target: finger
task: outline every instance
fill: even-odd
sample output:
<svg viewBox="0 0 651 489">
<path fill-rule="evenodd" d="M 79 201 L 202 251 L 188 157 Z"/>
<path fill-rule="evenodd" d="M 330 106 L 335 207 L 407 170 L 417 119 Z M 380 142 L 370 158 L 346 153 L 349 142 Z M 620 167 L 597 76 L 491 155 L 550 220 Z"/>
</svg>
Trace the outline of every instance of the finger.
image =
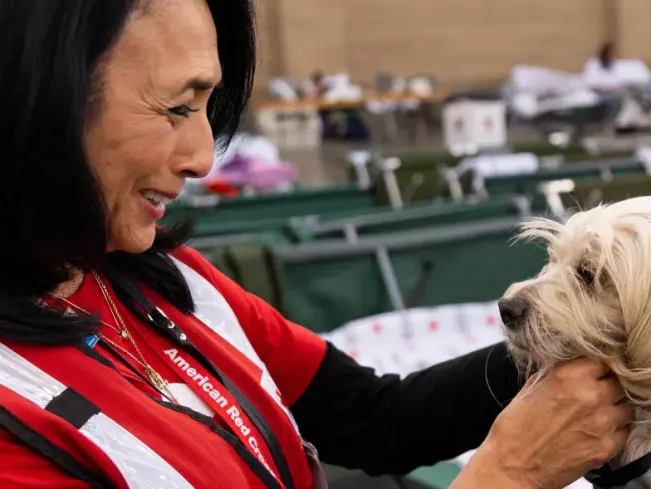
<svg viewBox="0 0 651 489">
<path fill-rule="evenodd" d="M 591 468 L 596 469 L 613 460 L 617 455 L 621 453 L 625 446 L 629 436 L 629 431 L 626 429 L 619 429 L 609 436 L 601 440 L 606 451 L 600 453 L 599 460 L 595 460 L 594 466 Z"/>
<path fill-rule="evenodd" d="M 614 422 L 618 431 L 624 429 L 628 431 L 629 426 L 633 420 L 633 408 L 629 405 L 625 403 L 622 403 L 614 406 L 614 414 L 613 412 Z"/>
<path fill-rule="evenodd" d="M 609 370 L 609 371 L 599 377 L 598 380 L 602 380 L 610 378 L 616 378 L 616 374 L 611 370 Z"/>
<path fill-rule="evenodd" d="M 628 428 L 623 428 L 616 431 L 614 435 L 614 451 L 611 458 L 613 458 L 620 453 L 625 447 L 629 437 L 630 432 Z"/>
<path fill-rule="evenodd" d="M 611 369 L 603 362 L 599 360 L 593 359 L 584 359 L 586 362 L 586 367 L 592 376 L 600 380 L 608 378 L 613 374 Z"/>
<path fill-rule="evenodd" d="M 610 403 L 615 404 L 619 403 L 627 398 L 626 393 L 619 380 L 615 377 L 606 377 L 599 381 L 599 388 L 602 389 L 606 398 Z"/>
<path fill-rule="evenodd" d="M 571 365 L 576 368 L 582 368 L 584 373 L 592 378 L 599 379 L 605 378 L 611 373 L 611 369 L 603 362 L 599 360 L 591 358 L 582 357 L 577 359 L 570 361 L 564 365 Z"/>
</svg>

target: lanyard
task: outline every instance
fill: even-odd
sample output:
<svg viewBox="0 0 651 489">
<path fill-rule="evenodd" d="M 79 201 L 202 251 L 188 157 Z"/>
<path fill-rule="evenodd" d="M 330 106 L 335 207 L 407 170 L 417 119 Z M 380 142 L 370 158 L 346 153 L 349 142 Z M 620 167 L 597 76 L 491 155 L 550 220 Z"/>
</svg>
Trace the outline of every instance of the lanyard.
<svg viewBox="0 0 651 489">
<path fill-rule="evenodd" d="M 204 401 L 240 440 L 262 465 L 274 476 L 281 486 L 284 489 L 269 449 L 262 439 L 260 433 L 230 392 L 204 368 L 183 350 L 176 348 L 170 348 L 162 338 L 154 336 L 148 341 L 158 355 L 186 384 L 196 395 Z"/>
<path fill-rule="evenodd" d="M 253 470 L 259 475 L 258 467 L 268 473 L 270 469 L 275 480 L 282 489 L 296 489 L 290 470 L 279 443 L 266 420 L 249 399 L 208 359 L 193 344 L 178 326 L 167 318 L 162 311 L 153 305 L 130 279 L 114 269 L 106 271 L 106 276 L 110 281 L 118 298 L 143 320 L 180 347 L 172 360 L 173 352 L 165 353 L 164 347 L 154 348 L 161 357 L 187 384 L 193 391 L 208 403 L 230 428 L 244 446 L 249 454 L 253 454 L 254 460 L 259 466 Z M 194 368 L 194 373 L 191 381 L 187 372 L 190 368 Z M 250 441 L 250 435 L 260 435 L 254 441 Z M 188 363 L 187 367 L 180 363 L 179 357 Z M 209 401 L 205 399 L 206 393 Z"/>
<path fill-rule="evenodd" d="M 585 478 L 596 487 L 604 489 L 619 487 L 620 488 L 626 487 L 630 483 L 632 487 L 646 487 L 645 482 L 636 482 L 651 470 L 651 452 L 636 460 L 616 469 L 613 469 L 606 465 L 599 469 L 592 471 L 585 475 Z"/>
<path fill-rule="evenodd" d="M 221 438 L 232 447 L 245 464 L 254 472 L 268 489 L 283 489 L 283 487 L 274 474 L 265 467 L 260 462 L 247 448 L 235 434 L 227 430 L 216 424 L 213 418 L 196 412 L 189 408 L 162 399 L 158 397 L 150 397 L 154 402 L 167 409 L 190 416 L 195 421 L 203 424 L 209 428 L 215 435 Z M 110 368 L 117 370 L 115 366 L 112 362 L 101 355 L 95 352 L 91 344 L 92 342 L 85 341 L 77 347 L 85 354 Z M 144 376 L 134 367 L 129 359 L 110 345 L 106 345 L 108 351 L 112 352 L 120 362 L 121 361 L 135 372 L 137 376 L 150 384 L 156 390 L 149 380 Z"/>
</svg>

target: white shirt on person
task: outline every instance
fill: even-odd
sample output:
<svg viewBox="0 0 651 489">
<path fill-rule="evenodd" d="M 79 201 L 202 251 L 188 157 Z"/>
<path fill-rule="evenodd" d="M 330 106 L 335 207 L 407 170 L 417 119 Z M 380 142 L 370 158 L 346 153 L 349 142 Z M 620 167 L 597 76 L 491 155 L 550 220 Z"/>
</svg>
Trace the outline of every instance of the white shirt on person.
<svg viewBox="0 0 651 489">
<path fill-rule="evenodd" d="M 615 90 L 621 88 L 622 82 L 615 69 L 615 63 L 613 62 L 609 68 L 604 67 L 600 60 L 597 58 L 591 58 L 586 63 L 584 67 L 583 74 L 585 81 L 590 88 L 598 90 Z"/>
</svg>

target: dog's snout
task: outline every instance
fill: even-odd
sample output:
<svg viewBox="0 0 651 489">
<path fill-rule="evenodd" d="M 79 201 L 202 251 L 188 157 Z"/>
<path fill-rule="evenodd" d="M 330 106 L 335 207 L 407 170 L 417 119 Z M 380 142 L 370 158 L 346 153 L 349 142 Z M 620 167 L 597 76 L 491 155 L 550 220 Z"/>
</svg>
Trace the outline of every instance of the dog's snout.
<svg viewBox="0 0 651 489">
<path fill-rule="evenodd" d="M 526 318 L 529 308 L 529 303 L 526 299 L 519 297 L 514 297 L 510 298 L 503 298 L 498 301 L 498 306 L 501 317 L 504 324 L 508 329 L 514 330 L 518 329 Z"/>
</svg>

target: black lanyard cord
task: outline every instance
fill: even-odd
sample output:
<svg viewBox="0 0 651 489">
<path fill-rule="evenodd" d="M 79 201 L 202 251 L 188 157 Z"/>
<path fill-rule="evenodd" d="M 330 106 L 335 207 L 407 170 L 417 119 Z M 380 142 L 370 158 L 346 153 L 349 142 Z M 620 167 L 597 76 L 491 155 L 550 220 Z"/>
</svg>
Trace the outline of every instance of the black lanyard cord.
<svg viewBox="0 0 651 489">
<path fill-rule="evenodd" d="M 152 399 L 163 407 L 188 416 L 195 421 L 205 425 L 214 433 L 231 445 L 238 455 L 251 469 L 265 485 L 269 489 L 280 489 L 280 485 L 274 477 L 248 449 L 244 445 L 237 436 L 228 430 L 216 424 L 212 418 L 198 413 L 187 407 L 173 404 L 157 399 Z"/>
<path fill-rule="evenodd" d="M 244 445 L 236 435 L 228 430 L 217 425 L 213 418 L 197 412 L 187 407 L 171 403 L 151 396 L 146 397 L 157 403 L 158 405 L 170 410 L 186 415 L 196 422 L 200 423 L 210 428 L 212 432 L 221 438 L 231 446 L 242 460 L 251 470 L 265 485 L 266 489 L 281 489 L 281 486 L 271 473 L 262 464 Z M 118 373 L 118 370 L 112 362 L 99 354 L 84 343 L 77 345 L 83 353 Z M 140 374 L 123 358 L 111 349 L 109 349 L 114 356 L 137 373 L 142 378 L 147 381 L 144 377 Z M 0 425 L 3 423 L 0 415 Z"/>
<path fill-rule="evenodd" d="M 608 464 L 596 470 L 594 470 L 585 475 L 585 478 L 595 486 L 604 489 L 619 487 L 624 487 L 628 484 L 640 478 L 651 471 L 651 452 L 625 465 L 613 470 Z"/>
<path fill-rule="evenodd" d="M 151 303 L 131 280 L 119 271 L 112 269 L 106 271 L 106 275 L 119 299 L 123 303 L 139 317 L 181 347 L 197 361 L 221 383 L 230 393 L 253 423 L 267 445 L 286 489 L 295 489 L 292 475 L 279 442 L 264 417 L 248 398 L 197 348 L 192 343 L 178 326 L 170 321 L 162 312 Z"/>
</svg>

